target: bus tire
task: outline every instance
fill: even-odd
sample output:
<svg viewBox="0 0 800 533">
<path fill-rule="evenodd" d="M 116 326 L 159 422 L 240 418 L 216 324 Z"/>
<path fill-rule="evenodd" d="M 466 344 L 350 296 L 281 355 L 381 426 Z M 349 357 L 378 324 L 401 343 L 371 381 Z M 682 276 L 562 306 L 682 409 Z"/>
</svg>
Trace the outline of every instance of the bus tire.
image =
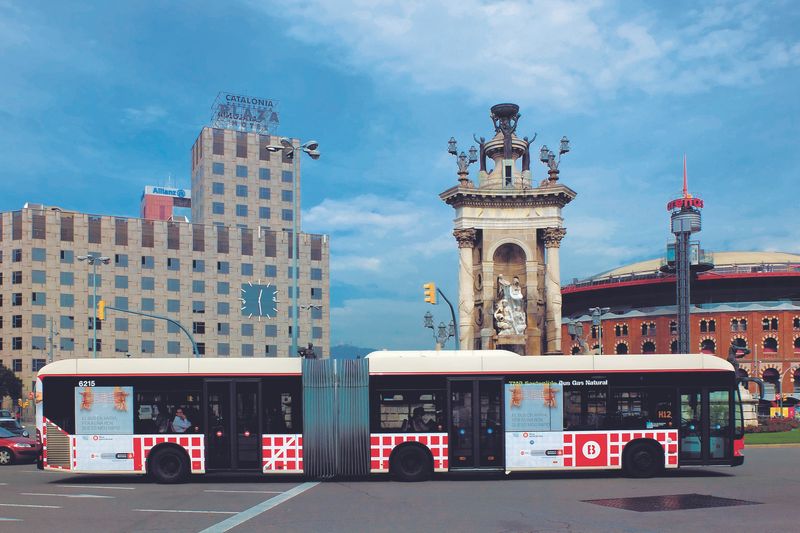
<svg viewBox="0 0 800 533">
<path fill-rule="evenodd" d="M 622 460 L 622 465 L 624 473 L 630 477 L 639 478 L 649 478 L 660 474 L 664 468 L 664 456 L 663 451 L 660 446 L 652 442 L 641 441 L 632 443 L 625 447 Z"/>
<path fill-rule="evenodd" d="M 166 484 L 184 483 L 189 478 L 189 461 L 185 451 L 175 446 L 162 446 L 150 453 L 148 457 L 148 472 L 157 483 Z"/>
<path fill-rule="evenodd" d="M 432 458 L 429 451 L 421 445 L 406 445 L 398 447 L 392 454 L 390 461 L 390 471 L 393 476 L 400 481 L 409 482 L 415 482 L 427 480 L 432 474 L 433 469 Z"/>
</svg>

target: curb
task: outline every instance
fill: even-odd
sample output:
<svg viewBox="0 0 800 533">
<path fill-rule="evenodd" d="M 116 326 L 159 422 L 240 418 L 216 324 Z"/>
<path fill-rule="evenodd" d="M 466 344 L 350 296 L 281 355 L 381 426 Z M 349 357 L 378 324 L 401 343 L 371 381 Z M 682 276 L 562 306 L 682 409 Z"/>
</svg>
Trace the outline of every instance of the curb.
<svg viewBox="0 0 800 533">
<path fill-rule="evenodd" d="M 777 443 L 775 444 L 745 444 L 745 450 L 749 449 L 770 448 L 800 448 L 800 443 Z"/>
</svg>

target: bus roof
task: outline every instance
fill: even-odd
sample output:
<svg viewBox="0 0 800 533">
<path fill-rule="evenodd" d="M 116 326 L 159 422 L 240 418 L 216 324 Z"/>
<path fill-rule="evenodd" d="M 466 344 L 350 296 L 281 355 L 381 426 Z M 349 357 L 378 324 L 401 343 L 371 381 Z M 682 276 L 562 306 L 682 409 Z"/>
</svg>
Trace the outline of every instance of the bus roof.
<svg viewBox="0 0 800 533">
<path fill-rule="evenodd" d="M 733 371 L 732 365 L 720 357 L 702 354 L 637 354 L 617 355 L 521 356 L 502 350 L 486 351 L 384 351 L 370 353 L 367 358 L 370 374 L 378 375 L 427 374 L 481 374 L 587 373 L 630 372 Z M 39 376 L 73 375 L 78 376 L 122 375 L 217 375 L 236 376 L 259 375 L 302 375 L 302 359 L 298 358 L 149 358 L 145 359 L 74 359 L 58 361 L 47 365 L 39 371 Z"/>
</svg>

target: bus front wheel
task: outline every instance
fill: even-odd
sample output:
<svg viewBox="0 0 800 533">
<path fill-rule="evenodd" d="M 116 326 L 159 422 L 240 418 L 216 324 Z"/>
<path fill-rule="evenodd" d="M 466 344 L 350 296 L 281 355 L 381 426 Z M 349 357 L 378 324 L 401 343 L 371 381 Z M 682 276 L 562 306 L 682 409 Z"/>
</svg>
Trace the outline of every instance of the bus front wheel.
<svg viewBox="0 0 800 533">
<path fill-rule="evenodd" d="M 157 483 L 168 484 L 172 484 L 185 482 L 188 478 L 189 474 L 189 466 L 188 459 L 184 451 L 173 447 L 162 447 L 151 453 L 148 459 L 149 466 L 148 471 Z"/>
<path fill-rule="evenodd" d="M 422 446 L 414 445 L 406 445 L 399 448 L 392 454 L 391 463 L 391 472 L 398 480 L 412 482 L 423 481 L 429 478 L 432 473 L 432 462 L 429 453 Z"/>
<path fill-rule="evenodd" d="M 652 477 L 660 473 L 664 467 L 664 457 L 660 447 L 655 444 L 647 442 L 636 442 L 627 446 L 623 454 L 623 470 L 628 476 L 638 478 L 647 478 Z"/>
</svg>

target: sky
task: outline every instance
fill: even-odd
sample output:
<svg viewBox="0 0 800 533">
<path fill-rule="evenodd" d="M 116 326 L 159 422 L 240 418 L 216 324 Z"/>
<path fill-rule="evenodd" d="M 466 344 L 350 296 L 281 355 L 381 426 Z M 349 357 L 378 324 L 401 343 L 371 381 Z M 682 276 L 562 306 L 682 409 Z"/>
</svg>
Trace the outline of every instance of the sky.
<svg viewBox="0 0 800 533">
<path fill-rule="evenodd" d="M 437 322 L 450 320 L 447 307 L 424 304 L 421 284 L 434 280 L 453 300 L 457 295 L 457 244 L 452 235 L 453 211 L 437 195 L 457 183 L 456 162 L 446 151 L 451 135 L 467 150 L 474 135 L 492 136 L 489 108 L 500 101 L 520 104 L 519 135 L 538 135 L 535 145 L 555 146 L 565 134 L 573 147 L 561 163 L 561 180 L 579 194 L 563 211 L 567 233 L 561 248 L 561 275 L 564 282 L 662 254 L 670 238 L 666 203 L 681 191 L 683 158 L 686 154 L 690 189 L 706 201 L 700 241 L 707 250 L 770 250 L 800 253 L 800 184 L 800 3 L 790 0 L 636 2 L 607 0 L 563 1 L 377 0 L 281 2 L 256 0 L 206 1 L 55 2 L 0 0 L 0 211 L 18 209 L 27 201 L 93 213 L 137 216 L 143 186 L 173 181 L 180 186 L 190 186 L 190 148 L 201 128 L 209 123 L 212 103 L 220 90 L 278 100 L 282 135 L 320 141 L 321 159 L 303 161 L 302 230 L 331 235 L 331 343 L 393 349 L 432 348 L 432 332 L 422 327 L 424 313 L 431 309 Z M 546 177 L 545 166 L 534 165 L 534 182 Z"/>
</svg>

